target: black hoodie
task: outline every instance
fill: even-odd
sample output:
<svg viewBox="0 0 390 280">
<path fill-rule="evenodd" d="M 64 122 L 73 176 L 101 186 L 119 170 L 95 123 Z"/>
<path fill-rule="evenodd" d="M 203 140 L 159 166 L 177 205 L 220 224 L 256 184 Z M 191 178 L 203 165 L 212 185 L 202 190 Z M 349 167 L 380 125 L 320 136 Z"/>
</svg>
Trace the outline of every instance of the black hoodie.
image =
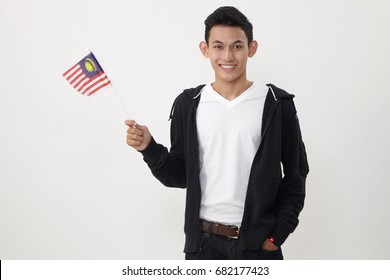
<svg viewBox="0 0 390 280">
<path fill-rule="evenodd" d="M 257 251 L 268 237 L 273 237 L 277 246 L 282 245 L 290 233 L 294 231 L 298 223 L 298 216 L 304 205 L 305 193 L 305 181 L 309 170 L 304 143 L 303 143 L 295 107 L 293 101 L 294 96 L 271 84 L 267 84 L 270 88 L 265 101 L 262 122 L 262 135 L 260 144 L 252 164 L 247 191 L 243 217 L 240 232 L 240 243 L 243 250 Z M 153 138 L 147 148 L 141 152 L 153 175 L 163 184 L 168 187 L 187 188 L 186 198 L 185 225 L 186 240 L 184 252 L 188 253 L 200 251 L 202 233 L 199 215 L 201 196 L 199 176 L 199 165 L 198 144 L 196 122 L 196 111 L 200 98 L 200 92 L 204 85 L 195 88 L 187 89 L 175 99 L 171 112 L 171 147 L 169 151 L 166 147 L 155 142 Z M 283 166 L 283 176 L 281 162 Z"/>
</svg>

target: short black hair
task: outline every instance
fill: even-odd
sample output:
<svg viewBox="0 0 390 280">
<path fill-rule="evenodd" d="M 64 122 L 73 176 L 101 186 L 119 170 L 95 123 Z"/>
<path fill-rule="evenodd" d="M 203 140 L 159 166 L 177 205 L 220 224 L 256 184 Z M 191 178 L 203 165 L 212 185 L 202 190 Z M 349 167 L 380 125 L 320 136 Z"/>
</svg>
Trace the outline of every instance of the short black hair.
<svg viewBox="0 0 390 280">
<path fill-rule="evenodd" d="M 210 31 L 214 26 L 219 25 L 231 26 L 236 27 L 240 27 L 244 32 L 248 40 L 248 44 L 252 42 L 253 38 L 253 27 L 246 16 L 237 9 L 237 8 L 229 6 L 225 6 L 219 8 L 209 15 L 205 21 L 205 40 L 207 44 L 209 43 Z"/>
</svg>

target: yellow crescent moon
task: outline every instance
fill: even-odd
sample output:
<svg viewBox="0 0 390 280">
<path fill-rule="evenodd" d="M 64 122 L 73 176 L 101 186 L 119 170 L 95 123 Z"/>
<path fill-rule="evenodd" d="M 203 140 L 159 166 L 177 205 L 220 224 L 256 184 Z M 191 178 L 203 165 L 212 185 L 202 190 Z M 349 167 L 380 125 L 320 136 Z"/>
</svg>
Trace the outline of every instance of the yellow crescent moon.
<svg viewBox="0 0 390 280">
<path fill-rule="evenodd" d="M 92 60 L 89 58 L 87 58 L 84 64 L 85 68 L 88 72 L 92 72 L 96 71 L 96 67 Z"/>
</svg>

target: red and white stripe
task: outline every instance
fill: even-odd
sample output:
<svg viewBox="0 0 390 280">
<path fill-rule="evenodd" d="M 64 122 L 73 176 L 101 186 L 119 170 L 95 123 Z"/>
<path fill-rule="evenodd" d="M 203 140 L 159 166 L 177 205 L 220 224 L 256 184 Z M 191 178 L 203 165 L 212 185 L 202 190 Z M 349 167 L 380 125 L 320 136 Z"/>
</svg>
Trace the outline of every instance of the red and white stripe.
<svg viewBox="0 0 390 280">
<path fill-rule="evenodd" d="M 66 79 L 75 89 L 81 93 L 89 96 L 93 94 L 100 89 L 110 84 L 110 82 L 108 78 L 103 71 L 99 74 L 95 75 L 94 77 L 90 79 L 83 73 L 82 69 L 79 64 L 77 64 L 71 68 L 63 74 Z"/>
</svg>

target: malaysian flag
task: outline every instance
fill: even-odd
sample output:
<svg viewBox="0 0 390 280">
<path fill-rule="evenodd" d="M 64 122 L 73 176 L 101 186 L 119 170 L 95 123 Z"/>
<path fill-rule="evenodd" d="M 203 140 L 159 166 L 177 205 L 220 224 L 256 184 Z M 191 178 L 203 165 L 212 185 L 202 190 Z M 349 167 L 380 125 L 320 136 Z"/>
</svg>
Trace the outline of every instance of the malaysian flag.
<svg viewBox="0 0 390 280">
<path fill-rule="evenodd" d="M 110 84 L 110 82 L 108 78 L 105 74 L 102 68 L 95 57 L 91 51 L 87 56 L 86 56 L 79 62 L 64 73 L 63 75 L 66 79 L 75 89 L 81 93 L 89 96 L 93 94 L 102 88 Z"/>
</svg>

